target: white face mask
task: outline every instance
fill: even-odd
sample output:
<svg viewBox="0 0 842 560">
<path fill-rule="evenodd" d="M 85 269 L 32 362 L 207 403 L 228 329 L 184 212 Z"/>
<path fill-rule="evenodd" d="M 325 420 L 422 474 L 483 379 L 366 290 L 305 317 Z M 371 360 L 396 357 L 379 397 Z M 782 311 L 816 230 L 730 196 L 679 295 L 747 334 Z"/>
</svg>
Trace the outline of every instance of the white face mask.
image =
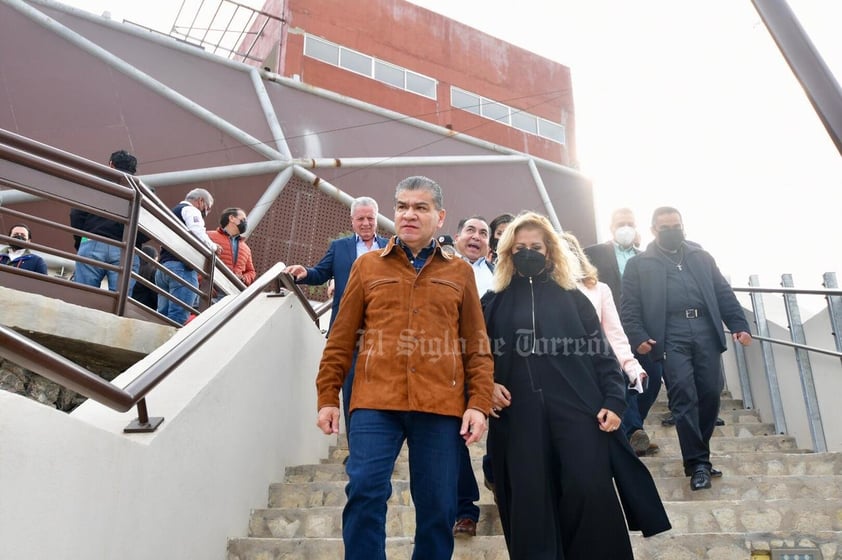
<svg viewBox="0 0 842 560">
<path fill-rule="evenodd" d="M 636 235 L 636 231 L 634 227 L 625 225 L 627 226 L 622 226 L 616 229 L 614 233 L 614 241 L 622 247 L 630 247 L 634 242 Z"/>
</svg>

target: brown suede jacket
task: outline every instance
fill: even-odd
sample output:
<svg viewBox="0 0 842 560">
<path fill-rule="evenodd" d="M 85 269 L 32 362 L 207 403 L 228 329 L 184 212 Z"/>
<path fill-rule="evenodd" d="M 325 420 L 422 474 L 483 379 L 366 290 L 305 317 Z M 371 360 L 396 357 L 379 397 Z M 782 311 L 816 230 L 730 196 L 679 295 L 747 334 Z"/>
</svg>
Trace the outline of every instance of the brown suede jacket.
<svg viewBox="0 0 842 560">
<path fill-rule="evenodd" d="M 492 405 L 493 363 L 473 271 L 467 263 L 444 254 L 437 245 L 418 274 L 394 236 L 382 251 L 367 253 L 356 260 L 323 353 L 316 382 L 318 394 L 318 407 L 339 406 L 339 391 L 352 362 L 355 348 L 360 344 L 350 408 L 402 411 L 415 411 L 461 417 L 467 406 L 488 415 Z"/>
</svg>

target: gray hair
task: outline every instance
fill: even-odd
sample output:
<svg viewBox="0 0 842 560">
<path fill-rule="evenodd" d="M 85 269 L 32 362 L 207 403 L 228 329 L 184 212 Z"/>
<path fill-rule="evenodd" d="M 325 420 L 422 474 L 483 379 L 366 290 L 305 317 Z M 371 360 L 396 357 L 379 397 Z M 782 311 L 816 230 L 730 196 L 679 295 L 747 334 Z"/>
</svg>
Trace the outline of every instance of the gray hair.
<svg viewBox="0 0 842 560">
<path fill-rule="evenodd" d="M 203 200 L 206 204 L 209 207 L 213 206 L 214 201 L 213 197 L 210 192 L 203 188 L 196 188 L 187 193 L 185 199 L 189 201 L 196 200 Z"/>
<path fill-rule="evenodd" d="M 441 187 L 436 182 L 429 178 L 422 176 L 410 176 L 403 180 L 397 185 L 395 198 L 397 202 L 398 195 L 401 191 L 410 190 L 426 190 L 430 192 L 437 210 L 443 209 L 443 196 Z"/>
<path fill-rule="evenodd" d="M 354 213 L 358 207 L 372 207 L 377 215 L 379 208 L 377 202 L 373 198 L 365 196 L 355 198 L 350 206 L 350 213 L 352 217 Z"/>
</svg>

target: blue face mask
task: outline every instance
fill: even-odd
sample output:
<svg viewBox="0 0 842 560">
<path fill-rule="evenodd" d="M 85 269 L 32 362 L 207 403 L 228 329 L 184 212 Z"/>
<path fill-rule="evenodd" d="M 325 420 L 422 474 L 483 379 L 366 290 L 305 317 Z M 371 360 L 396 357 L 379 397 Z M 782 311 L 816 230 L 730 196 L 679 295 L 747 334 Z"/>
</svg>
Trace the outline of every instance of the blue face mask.
<svg viewBox="0 0 842 560">
<path fill-rule="evenodd" d="M 522 249 L 512 255 L 512 260 L 516 271 L 521 275 L 527 277 L 533 277 L 543 272 L 546 267 L 546 256 L 539 252 L 531 249 Z"/>
</svg>

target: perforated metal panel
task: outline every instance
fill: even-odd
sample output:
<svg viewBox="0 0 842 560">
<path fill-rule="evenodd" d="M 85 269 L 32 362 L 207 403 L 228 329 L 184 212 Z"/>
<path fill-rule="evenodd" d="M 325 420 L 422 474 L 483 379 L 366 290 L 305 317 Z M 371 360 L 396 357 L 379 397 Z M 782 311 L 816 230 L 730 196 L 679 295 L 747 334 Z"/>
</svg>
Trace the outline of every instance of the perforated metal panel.
<svg viewBox="0 0 842 560">
<path fill-rule="evenodd" d="M 255 268 L 260 275 L 277 262 L 313 266 L 323 257 L 331 240 L 352 233 L 349 207 L 294 176 L 247 240 L 252 249 Z M 308 287 L 310 298 L 320 301 L 327 299 L 325 287 Z"/>
</svg>

